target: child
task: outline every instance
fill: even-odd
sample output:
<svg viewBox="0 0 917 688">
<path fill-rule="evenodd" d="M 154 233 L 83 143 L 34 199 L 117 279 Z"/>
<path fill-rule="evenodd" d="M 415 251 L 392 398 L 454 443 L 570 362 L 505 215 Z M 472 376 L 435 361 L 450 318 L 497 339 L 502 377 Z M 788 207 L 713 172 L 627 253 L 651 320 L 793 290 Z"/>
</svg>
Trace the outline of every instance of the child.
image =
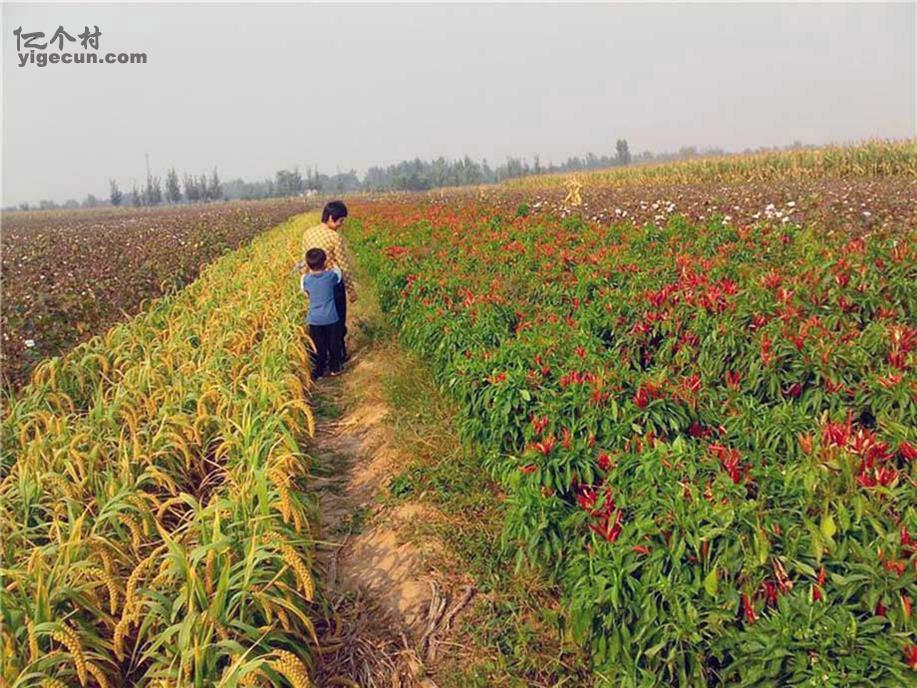
<svg viewBox="0 0 917 688">
<path fill-rule="evenodd" d="M 342 279 L 341 271 L 337 268 L 326 270 L 327 254 L 320 248 L 311 248 L 306 253 L 306 263 L 310 272 L 302 276 L 301 283 L 302 291 L 309 295 L 309 309 L 307 319 L 309 334 L 317 350 L 312 355 L 313 366 L 312 379 L 318 379 L 328 370 L 333 377 L 341 373 L 341 325 L 335 304 L 335 289 Z"/>
<path fill-rule="evenodd" d="M 341 200 L 326 203 L 321 216 L 322 223 L 306 230 L 302 238 L 302 251 L 305 252 L 312 248 L 319 248 L 325 251 L 327 263 L 331 268 L 340 268 L 343 279 L 338 283 L 335 293 L 335 302 L 342 333 L 340 338 L 342 366 L 347 360 L 345 344 L 347 312 L 347 301 L 355 302 L 357 297 L 351 269 L 352 262 L 346 242 L 340 232 L 348 215 L 347 207 Z M 301 262 L 296 268 L 302 269 Z"/>
</svg>

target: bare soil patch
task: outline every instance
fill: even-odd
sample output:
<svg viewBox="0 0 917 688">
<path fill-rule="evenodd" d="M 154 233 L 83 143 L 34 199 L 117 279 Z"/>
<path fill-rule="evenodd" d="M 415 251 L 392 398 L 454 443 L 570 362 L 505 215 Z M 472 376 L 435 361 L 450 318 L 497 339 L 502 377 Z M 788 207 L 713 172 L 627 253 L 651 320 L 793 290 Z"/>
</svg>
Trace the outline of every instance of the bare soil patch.
<svg viewBox="0 0 917 688">
<path fill-rule="evenodd" d="M 434 507 L 414 501 L 390 505 L 384 503 L 388 482 L 403 460 L 392 432 L 391 414 L 398 412 L 388 406 L 380 379 L 391 348 L 375 346 L 369 338 L 361 335 L 359 325 L 350 327 L 356 333 L 353 357 L 344 376 L 320 381 L 316 387 L 319 416 L 312 451 L 318 462 L 320 475 L 316 481 L 321 519 L 320 562 L 334 619 L 327 630 L 326 650 L 316 677 L 320 685 L 346 685 L 345 678 L 362 686 L 437 686 L 430 676 L 437 645 L 442 642 L 475 593 L 470 586 L 454 589 L 433 566 L 442 544 L 430 539 L 422 547 L 411 535 L 414 524 L 436 518 Z M 356 320 L 364 309 L 358 301 L 352 311 Z"/>
</svg>

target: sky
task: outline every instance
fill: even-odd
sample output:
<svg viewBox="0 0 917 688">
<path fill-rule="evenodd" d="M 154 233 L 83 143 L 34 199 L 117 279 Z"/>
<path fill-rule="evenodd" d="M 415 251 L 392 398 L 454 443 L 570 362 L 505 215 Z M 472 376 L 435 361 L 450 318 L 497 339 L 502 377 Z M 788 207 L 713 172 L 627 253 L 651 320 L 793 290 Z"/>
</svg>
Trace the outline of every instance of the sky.
<svg viewBox="0 0 917 688">
<path fill-rule="evenodd" d="M 404 159 L 471 156 L 497 165 L 511 155 L 558 162 L 571 155 L 613 153 L 616 138 L 627 138 L 632 152 L 674 150 L 687 145 L 741 150 L 750 147 L 916 136 L 915 2 L 894 4 L 590 4 L 586 5 L 68 4 L 4 4 L 2 10 L 3 92 L 2 205 L 107 195 L 110 177 L 126 189 L 145 178 L 145 154 L 154 173 L 162 176 L 169 167 L 198 174 L 217 168 L 222 179 L 262 180 L 282 168 L 317 166 L 325 174 L 394 163 Z M 75 38 L 87 26 L 100 28 L 99 53 L 146 52 L 147 64 L 19 66 L 15 30 L 45 32 L 46 41 L 60 25 Z M 78 39 L 64 51 L 85 52 Z M 57 44 L 36 52 L 57 53 Z"/>
</svg>

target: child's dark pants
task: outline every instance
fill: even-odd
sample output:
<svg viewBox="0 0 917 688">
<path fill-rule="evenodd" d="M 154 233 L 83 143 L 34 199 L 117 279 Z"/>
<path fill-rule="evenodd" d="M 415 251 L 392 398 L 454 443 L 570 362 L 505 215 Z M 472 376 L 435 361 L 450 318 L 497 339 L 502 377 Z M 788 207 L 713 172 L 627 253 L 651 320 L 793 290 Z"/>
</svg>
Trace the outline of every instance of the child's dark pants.
<svg viewBox="0 0 917 688">
<path fill-rule="evenodd" d="M 342 364 L 347 360 L 346 346 L 345 339 L 347 332 L 346 322 L 347 308 L 347 302 L 346 291 L 342 280 L 336 284 L 334 291 L 334 298 L 336 311 L 339 317 L 340 333 L 340 360 Z"/>
<path fill-rule="evenodd" d="M 340 319 L 338 322 L 330 325 L 309 325 L 309 335 L 315 345 L 316 351 L 311 354 L 313 366 L 312 377 L 317 378 L 329 371 L 335 373 L 341 371 L 342 327 Z"/>
</svg>

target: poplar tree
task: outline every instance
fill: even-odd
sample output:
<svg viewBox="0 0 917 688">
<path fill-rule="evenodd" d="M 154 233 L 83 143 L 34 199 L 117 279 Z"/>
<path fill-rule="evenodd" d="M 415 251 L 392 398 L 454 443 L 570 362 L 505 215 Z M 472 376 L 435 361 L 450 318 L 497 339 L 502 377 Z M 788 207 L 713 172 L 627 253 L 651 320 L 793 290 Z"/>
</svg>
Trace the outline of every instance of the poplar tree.
<svg viewBox="0 0 917 688">
<path fill-rule="evenodd" d="M 112 206 L 120 206 L 123 200 L 123 194 L 119 188 L 116 181 L 112 178 L 110 181 L 110 193 L 109 200 Z"/>
<path fill-rule="evenodd" d="M 182 198 L 182 194 L 177 173 L 173 167 L 168 171 L 166 179 L 166 193 L 167 199 L 170 203 L 175 204 L 179 203 Z"/>
</svg>

